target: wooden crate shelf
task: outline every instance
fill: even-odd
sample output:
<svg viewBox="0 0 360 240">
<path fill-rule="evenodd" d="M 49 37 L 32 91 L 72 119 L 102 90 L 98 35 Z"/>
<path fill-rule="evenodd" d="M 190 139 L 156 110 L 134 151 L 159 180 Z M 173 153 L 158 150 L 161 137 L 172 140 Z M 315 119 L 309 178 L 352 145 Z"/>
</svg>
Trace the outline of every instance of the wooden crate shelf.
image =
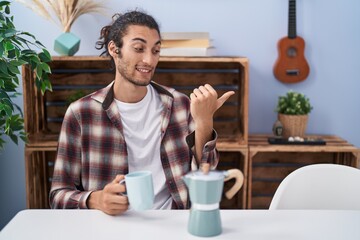
<svg viewBox="0 0 360 240">
<path fill-rule="evenodd" d="M 230 149 L 227 145 L 224 149 L 221 145 L 223 144 L 216 144 L 219 151 L 220 157 L 220 161 L 217 168 L 219 170 L 226 170 L 234 168 L 240 169 L 244 175 L 244 182 L 242 187 L 238 193 L 232 199 L 228 200 L 223 196 L 220 204 L 220 208 L 225 209 L 245 209 L 247 206 L 247 197 L 248 175 L 247 177 L 248 169 L 248 147 L 237 147 Z M 230 180 L 224 184 L 224 192 L 230 189 L 236 181 Z"/>
<path fill-rule="evenodd" d="M 219 137 L 227 141 L 235 141 L 242 145 L 246 145 L 248 136 L 248 62 L 246 58 L 228 57 L 162 57 L 159 62 L 154 78 L 156 82 L 172 87 L 188 95 L 194 88 L 207 83 L 211 84 L 217 91 L 220 96 L 225 92 L 231 90 L 236 92 L 215 114 L 214 119 L 214 127 L 219 132 Z M 34 78 L 27 68 L 24 69 L 24 89 L 28 89 L 24 95 L 25 113 L 32 121 L 28 121 L 27 129 L 29 134 L 41 132 L 54 133 L 59 133 L 63 117 L 67 108 L 69 99 L 73 96 L 80 93 L 87 94 L 103 87 L 110 83 L 114 78 L 114 73 L 110 70 L 109 59 L 100 57 L 54 57 L 53 62 L 49 63 L 53 73 L 49 76 L 53 87 L 53 92 L 47 92 L 43 97 L 34 86 Z M 30 111 L 29 106 L 33 107 Z"/>
<path fill-rule="evenodd" d="M 231 200 L 222 199 L 220 204 L 221 208 L 268 208 L 273 195 L 279 184 L 289 173 L 302 166 L 315 163 L 333 163 L 359 167 L 360 156 L 359 149 L 337 136 L 317 136 L 326 140 L 327 146 L 306 146 L 272 145 L 267 143 L 267 135 L 248 135 L 248 59 L 241 57 L 161 57 L 154 78 L 156 82 L 172 87 L 186 94 L 190 93 L 193 88 L 206 83 L 212 84 L 217 91 L 219 95 L 228 90 L 234 90 L 236 94 L 230 98 L 214 117 L 214 126 L 220 136 L 217 145 L 220 155 L 220 162 L 217 169 L 224 170 L 238 167 L 245 175 L 244 185 L 240 192 Z M 110 69 L 109 58 L 85 56 L 75 57 L 54 57 L 51 63 L 52 73 L 50 77 L 53 87 L 53 92 L 48 92 L 43 96 L 35 87 L 33 74 L 29 68 L 23 67 L 24 111 L 25 129 L 29 135 L 29 141 L 25 146 L 25 161 L 27 200 L 27 208 L 48 208 L 48 194 L 50 187 L 58 140 L 58 135 L 69 97 L 74 95 L 81 91 L 86 94 L 94 91 L 109 84 L 114 78 L 114 74 Z M 232 183 L 225 183 L 224 190 L 228 189 Z"/>
<path fill-rule="evenodd" d="M 26 177 L 27 203 L 27 207 L 37 209 L 49 208 L 48 200 L 52 174 L 53 174 L 53 168 L 56 156 L 56 149 L 57 145 L 43 147 L 42 146 L 30 147 L 26 149 L 25 154 L 27 160 L 25 165 L 26 171 Z M 237 168 L 243 171 L 245 179 L 242 189 L 231 200 L 227 200 L 224 196 L 219 206 L 223 209 L 245 209 L 247 205 L 247 188 L 248 148 L 238 148 L 231 151 L 227 149 L 225 150 L 220 147 L 219 150 L 221 161 L 218 166 L 218 170 L 226 170 L 234 168 Z M 233 181 L 231 181 L 224 183 L 224 191 L 228 190 L 233 185 Z"/>
<path fill-rule="evenodd" d="M 249 155 L 248 194 L 247 207 L 257 209 L 267 209 L 276 190 L 282 180 L 293 171 L 298 168 L 306 165 L 318 163 L 330 163 L 346 165 L 354 167 L 359 167 L 360 155 L 360 150 L 341 138 L 336 136 L 313 135 L 308 137 L 321 138 L 326 141 L 326 145 L 320 146 L 296 145 L 272 145 L 267 142 L 268 135 L 249 135 Z"/>
<path fill-rule="evenodd" d="M 49 208 L 49 193 L 51 185 L 51 179 L 53 172 L 54 162 L 56 154 L 56 147 L 46 147 L 41 150 L 38 148 L 32 148 L 30 147 L 25 149 L 25 169 L 26 189 L 27 199 L 26 197 L 27 208 L 36 209 L 43 209 Z"/>
<path fill-rule="evenodd" d="M 68 106 L 68 102 L 71 97 L 79 93 L 88 94 L 109 84 L 114 78 L 114 74 L 111 68 L 109 58 L 86 56 L 76 56 L 74 57 L 54 57 L 50 65 L 52 72 L 50 78 L 53 88 L 53 92 L 47 92 L 44 96 L 35 88 L 34 75 L 28 67 L 23 68 L 24 109 L 25 121 L 25 129 L 29 135 L 29 141 L 25 146 L 27 204 L 28 208 L 48 208 L 48 194 L 57 145 L 57 141 L 64 114 Z M 221 154 L 219 169 L 239 168 L 247 176 L 248 168 L 248 152 L 247 148 L 248 134 L 248 59 L 243 57 L 161 57 L 154 77 L 154 81 L 173 88 L 188 95 L 194 88 L 207 83 L 211 84 L 220 95 L 229 90 L 235 91 L 235 93 L 214 116 L 214 127 L 219 135 L 218 147 Z M 221 204 L 222 208 L 245 208 L 247 204 L 247 179 L 242 189 L 232 201 L 223 200 Z M 228 188 L 231 183 L 227 183 L 224 188 Z"/>
</svg>

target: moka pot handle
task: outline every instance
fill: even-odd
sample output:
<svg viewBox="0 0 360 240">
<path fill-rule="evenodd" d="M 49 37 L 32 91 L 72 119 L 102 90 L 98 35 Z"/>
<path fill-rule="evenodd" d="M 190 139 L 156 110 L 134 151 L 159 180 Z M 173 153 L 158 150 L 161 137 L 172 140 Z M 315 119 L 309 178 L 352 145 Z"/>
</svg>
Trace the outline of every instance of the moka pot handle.
<svg viewBox="0 0 360 240">
<path fill-rule="evenodd" d="M 225 194 L 226 198 L 229 199 L 233 198 L 236 193 L 240 190 L 244 182 L 244 176 L 242 172 L 238 169 L 231 169 L 224 172 L 226 173 L 224 181 L 225 182 L 231 179 L 235 178 L 235 183 L 232 187 L 232 188 L 228 190 Z"/>
</svg>

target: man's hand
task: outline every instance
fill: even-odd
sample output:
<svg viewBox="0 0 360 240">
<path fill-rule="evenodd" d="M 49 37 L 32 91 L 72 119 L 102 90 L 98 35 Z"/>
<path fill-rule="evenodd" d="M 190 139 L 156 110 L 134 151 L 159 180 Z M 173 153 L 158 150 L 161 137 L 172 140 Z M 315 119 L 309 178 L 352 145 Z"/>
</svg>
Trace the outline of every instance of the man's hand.
<svg viewBox="0 0 360 240">
<path fill-rule="evenodd" d="M 115 179 L 110 183 L 105 186 L 103 190 L 92 192 L 89 197 L 87 201 L 88 207 L 91 209 L 98 209 L 110 215 L 118 215 L 123 213 L 127 210 L 129 205 L 127 197 L 120 194 L 126 191 L 125 185 L 119 184 L 122 179 L 124 179 L 124 175 L 117 175 Z"/>
<path fill-rule="evenodd" d="M 221 107 L 228 98 L 234 94 L 234 91 L 229 91 L 225 93 L 219 98 L 216 92 L 211 85 L 207 84 L 198 88 L 194 89 L 193 93 L 190 94 L 191 104 L 190 108 L 191 114 L 195 122 L 195 123 L 204 122 L 212 122 L 214 113 Z"/>
<path fill-rule="evenodd" d="M 231 91 L 225 92 L 219 99 L 216 91 L 209 84 L 205 84 L 205 85 L 195 89 L 190 95 L 191 102 L 190 105 L 190 111 L 195 123 L 195 155 L 199 164 L 202 158 L 202 151 L 205 143 L 212 139 L 211 138 L 213 127 L 213 116 L 216 111 L 222 106 L 227 99 L 236 92 Z"/>
</svg>

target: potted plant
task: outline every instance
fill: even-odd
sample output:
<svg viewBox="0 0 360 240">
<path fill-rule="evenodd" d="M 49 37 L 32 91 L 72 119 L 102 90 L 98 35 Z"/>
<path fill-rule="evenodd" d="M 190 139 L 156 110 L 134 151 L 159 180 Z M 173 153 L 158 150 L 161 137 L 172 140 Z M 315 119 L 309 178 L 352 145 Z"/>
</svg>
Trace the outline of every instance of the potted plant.
<svg viewBox="0 0 360 240">
<path fill-rule="evenodd" d="M 10 1 L 0 1 L 0 150 L 6 141 L 2 138 L 7 135 L 14 143 L 18 144 L 18 137 L 26 142 L 26 134 L 24 130 L 23 119 L 23 115 L 20 107 L 13 102 L 13 98 L 21 94 L 18 91 L 20 71 L 19 68 L 26 64 L 30 66 L 34 73 L 36 80 L 36 85 L 40 88 L 43 94 L 47 90 L 51 90 L 51 84 L 48 75 L 51 72 L 48 64 L 51 60 L 51 56 L 44 46 L 31 34 L 27 32 L 17 30 L 13 23 L 13 16 L 10 15 Z M 39 54 L 34 50 L 40 50 Z"/>
<path fill-rule="evenodd" d="M 281 123 L 283 127 L 283 134 L 282 136 L 287 138 L 292 136 L 293 137 L 304 137 L 306 129 L 308 120 L 308 114 L 312 111 L 313 107 L 311 106 L 310 101 L 304 94 L 290 90 L 286 94 L 285 96 L 279 96 L 277 106 L 275 110 L 278 114 L 278 119 Z"/>
</svg>

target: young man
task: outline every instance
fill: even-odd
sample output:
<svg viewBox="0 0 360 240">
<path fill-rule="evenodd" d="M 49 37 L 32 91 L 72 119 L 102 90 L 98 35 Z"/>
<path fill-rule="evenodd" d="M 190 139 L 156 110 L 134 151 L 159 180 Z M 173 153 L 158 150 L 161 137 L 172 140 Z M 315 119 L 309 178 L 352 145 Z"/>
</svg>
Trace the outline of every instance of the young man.
<svg viewBox="0 0 360 240">
<path fill-rule="evenodd" d="M 103 54 L 110 55 L 116 70 L 115 79 L 109 86 L 79 100 L 70 105 L 65 115 L 59 139 L 58 151 L 50 194 L 50 204 L 52 208 L 84 208 L 99 209 L 108 214 L 115 215 L 123 213 L 129 206 L 127 197 L 120 194 L 125 191 L 125 187 L 119 183 L 129 171 L 150 170 L 153 175 L 155 196 L 154 209 L 183 209 L 188 207 L 187 189 L 181 177 L 191 170 L 191 164 L 209 163 L 215 168 L 219 160 L 215 144 L 217 135 L 213 128 L 213 113 L 235 92 L 227 92 L 219 99 L 215 90 L 208 84 L 199 87 L 191 93 L 190 98 L 170 88 L 156 84 L 152 80 L 159 58 L 161 39 L 158 25 L 152 17 L 140 11 L 131 11 L 117 17 L 112 24 L 102 29 L 98 49 L 104 48 Z"/>
</svg>

